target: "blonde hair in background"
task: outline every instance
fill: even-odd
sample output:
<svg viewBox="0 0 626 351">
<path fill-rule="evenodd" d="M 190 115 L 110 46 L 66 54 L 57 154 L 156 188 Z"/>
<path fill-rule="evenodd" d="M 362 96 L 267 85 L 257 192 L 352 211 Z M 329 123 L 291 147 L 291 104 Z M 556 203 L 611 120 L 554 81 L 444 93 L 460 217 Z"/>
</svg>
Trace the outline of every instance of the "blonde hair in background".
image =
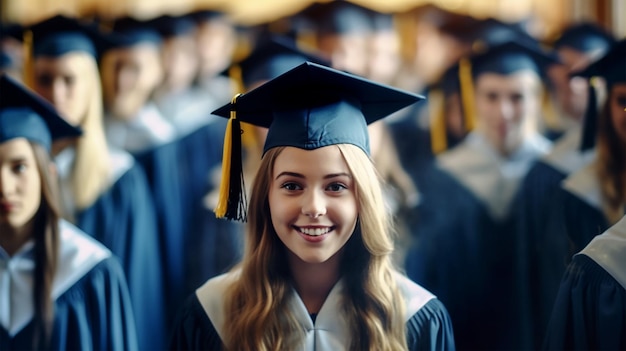
<svg viewBox="0 0 626 351">
<path fill-rule="evenodd" d="M 406 342 L 403 299 L 395 283 L 392 260 L 393 244 L 391 222 L 385 208 L 380 183 L 380 178 L 368 156 L 356 146 L 341 144 L 337 146 L 342 154 L 354 179 L 356 196 L 359 209 L 359 225 L 344 247 L 341 268 L 345 285 L 342 307 L 350 328 L 350 335 L 359 335 L 353 339 L 349 350 L 407 350 Z M 239 279 L 230 286 L 226 296 L 225 344 L 228 350 L 287 350 L 297 348 L 304 340 L 304 331 L 287 307 L 292 288 L 289 282 L 289 270 L 286 258 L 286 249 L 276 234 L 272 225 L 268 199 L 273 174 L 274 162 L 284 147 L 276 147 L 267 151 L 262 161 L 254 183 L 249 207 L 246 248 L 243 260 L 234 270 L 240 270 Z"/>
<path fill-rule="evenodd" d="M 102 91 L 97 64 L 93 57 L 85 53 L 78 53 L 74 64 L 79 67 L 77 78 L 90 80 L 86 84 L 91 90 L 89 96 L 90 100 L 85 114 L 80 123 L 84 135 L 77 140 L 76 153 L 71 175 L 72 192 L 77 211 L 84 210 L 93 204 L 102 193 L 108 188 L 111 171 L 109 155 L 103 125 Z"/>
</svg>

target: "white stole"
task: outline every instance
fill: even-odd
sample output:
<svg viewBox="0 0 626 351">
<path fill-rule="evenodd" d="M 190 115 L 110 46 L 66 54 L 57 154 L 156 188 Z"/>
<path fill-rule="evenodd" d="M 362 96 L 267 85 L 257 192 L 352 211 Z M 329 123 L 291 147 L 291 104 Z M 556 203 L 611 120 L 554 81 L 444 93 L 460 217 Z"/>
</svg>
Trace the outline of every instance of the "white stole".
<svg viewBox="0 0 626 351">
<path fill-rule="evenodd" d="M 626 290 L 626 215 L 620 221 L 610 228 L 604 233 L 594 238 L 579 254 L 584 254 L 592 259 L 606 271 Z"/>
</svg>

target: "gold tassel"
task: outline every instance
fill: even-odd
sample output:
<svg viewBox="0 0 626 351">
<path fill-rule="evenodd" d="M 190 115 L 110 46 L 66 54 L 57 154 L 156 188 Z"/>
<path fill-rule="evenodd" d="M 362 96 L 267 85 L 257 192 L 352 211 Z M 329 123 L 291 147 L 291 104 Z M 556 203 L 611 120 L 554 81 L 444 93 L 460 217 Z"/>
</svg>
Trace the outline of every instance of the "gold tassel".
<svg viewBox="0 0 626 351">
<path fill-rule="evenodd" d="M 231 111 L 225 134 L 222 164 L 222 174 L 218 204 L 215 209 L 216 217 L 242 221 L 246 221 L 246 203 L 245 186 L 243 180 L 241 140 L 241 129 L 239 120 L 236 117 L 236 102 L 241 94 L 236 94 L 231 101 Z"/>
<path fill-rule="evenodd" d="M 439 154 L 447 149 L 447 141 L 445 117 L 444 112 L 445 107 L 444 93 L 440 90 L 434 90 L 428 93 L 428 104 L 430 119 L 431 147 L 434 155 Z"/>
<path fill-rule="evenodd" d="M 459 63 L 459 79 L 461 91 L 461 99 L 463 107 L 463 111 L 465 120 L 465 127 L 466 131 L 471 131 L 475 128 L 476 122 L 475 118 L 474 97 L 474 90 L 471 69 L 471 62 L 466 58 L 462 58 Z"/>
<path fill-rule="evenodd" d="M 24 85 L 30 88 L 34 88 L 34 69 L 33 46 L 33 32 L 30 30 L 28 30 L 23 33 L 23 48 L 24 52 L 23 67 L 23 77 L 22 77 Z"/>
<path fill-rule="evenodd" d="M 242 138 L 243 146 L 247 149 L 257 147 L 257 143 L 256 136 L 253 129 L 254 127 L 247 123 L 241 123 L 242 131 Z M 242 74 L 242 70 L 240 65 L 232 64 L 228 71 L 229 77 L 234 81 L 236 90 L 238 91 L 234 93 L 242 92 L 246 91 L 243 81 Z"/>
<path fill-rule="evenodd" d="M 542 112 L 545 126 L 551 130 L 556 130 L 560 128 L 559 118 L 558 117 L 550 95 L 547 89 L 544 89 L 542 97 Z"/>
</svg>

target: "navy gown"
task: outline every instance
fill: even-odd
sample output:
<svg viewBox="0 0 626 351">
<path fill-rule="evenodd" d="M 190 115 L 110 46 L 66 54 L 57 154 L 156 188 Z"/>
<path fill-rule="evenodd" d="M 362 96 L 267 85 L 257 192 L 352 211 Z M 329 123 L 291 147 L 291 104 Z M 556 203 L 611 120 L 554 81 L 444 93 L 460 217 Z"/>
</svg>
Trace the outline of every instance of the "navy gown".
<svg viewBox="0 0 626 351">
<path fill-rule="evenodd" d="M 52 288 L 52 295 L 54 302 L 54 320 L 49 349 L 54 350 L 138 350 L 133 312 L 124 274 L 117 260 L 110 251 L 67 222 L 61 221 L 59 264 Z M 0 264 L 0 305 L 7 307 L 0 311 L 0 350 L 28 350 L 33 348 L 34 325 L 33 321 L 32 278 L 34 267 L 33 255 L 34 247 L 33 242 L 28 242 L 23 248 L 10 258 L 0 247 L 0 262 L 8 261 L 8 265 Z"/>
<path fill-rule="evenodd" d="M 624 218 L 605 233 L 597 237 L 579 254 L 574 257 L 563 277 L 548 327 L 543 349 L 550 350 L 626 350 L 626 219 Z"/>
<path fill-rule="evenodd" d="M 193 294 L 179 311 L 170 346 L 173 350 L 223 350 L 223 344 L 220 335 L 222 331 L 224 290 L 229 279 L 233 279 L 233 272 L 210 280 Z M 426 290 L 405 278 L 398 276 L 398 282 L 407 304 L 406 319 L 407 342 L 410 350 L 455 350 L 452 326 L 446 310 L 442 303 Z M 306 331 L 304 350 L 315 351 L 347 350 L 351 336 L 347 326 L 337 311 L 341 310 L 341 292 L 343 288 L 341 280 L 331 291 L 318 314 L 310 316 L 294 290 L 288 306 Z"/>
</svg>

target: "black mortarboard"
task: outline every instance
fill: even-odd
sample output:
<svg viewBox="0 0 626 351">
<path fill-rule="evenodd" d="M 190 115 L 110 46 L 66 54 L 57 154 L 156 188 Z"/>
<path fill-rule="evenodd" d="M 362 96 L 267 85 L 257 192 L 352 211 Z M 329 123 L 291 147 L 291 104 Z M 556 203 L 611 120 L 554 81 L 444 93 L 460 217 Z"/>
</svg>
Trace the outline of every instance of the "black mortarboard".
<svg viewBox="0 0 626 351">
<path fill-rule="evenodd" d="M 144 43 L 151 43 L 156 45 L 160 45 L 162 41 L 159 33 L 155 29 L 151 27 L 147 21 L 143 21 L 130 17 L 123 17 L 114 21 L 113 26 L 114 47 L 128 47 Z"/>
<path fill-rule="evenodd" d="M 579 76 L 587 78 L 591 80 L 595 77 L 602 77 L 606 82 L 609 92 L 614 83 L 626 83 L 626 38 L 612 45 L 606 54 L 583 70 L 578 72 L 574 72 L 571 76 Z M 583 134 L 581 142 L 581 150 L 584 151 L 593 148 L 595 144 L 597 125 L 597 106 L 595 90 L 590 81 L 589 90 L 589 99 L 587 108 L 584 119 Z"/>
<path fill-rule="evenodd" d="M 78 137 L 82 134 L 81 130 L 67 123 L 54 109 L 49 103 L 3 73 L 0 77 L 0 91 L 2 95 L 0 102 L 0 143 L 12 139 L 21 137 L 40 144 L 48 150 L 51 149 L 52 140 L 64 138 Z"/>
<path fill-rule="evenodd" d="M 371 31 L 373 26 L 369 10 L 359 5 L 346 1 L 338 1 L 323 2 L 315 2 L 296 15 L 299 18 L 309 22 L 317 32 L 324 34 L 338 34 L 365 33 Z"/>
<path fill-rule="evenodd" d="M 313 62 L 323 65 L 331 65 L 328 61 L 312 53 L 303 51 L 298 48 L 293 40 L 287 38 L 276 36 L 272 36 L 257 45 L 247 57 L 230 67 L 238 66 L 241 70 L 241 75 L 242 83 L 247 87 L 256 82 L 270 80 L 307 61 Z M 230 69 L 222 73 L 229 74 Z"/>
<path fill-rule="evenodd" d="M 521 70 L 525 70 L 529 69 L 535 71 L 539 76 L 544 76 L 547 67 L 560 61 L 553 53 L 542 50 L 538 45 L 534 45 L 520 41 L 509 41 L 491 47 L 480 53 L 473 55 L 470 59 L 472 66 L 472 76 L 476 77 L 484 73 L 495 73 L 505 75 L 511 74 Z"/>
<path fill-rule="evenodd" d="M 538 46 L 536 40 L 517 23 L 513 23 L 503 22 L 493 18 L 489 18 L 473 23 L 473 28 L 469 29 L 467 35 L 471 36 L 471 41 L 476 45 L 483 45 L 488 47 L 492 47 L 501 44 L 512 41 L 523 42 L 531 46 Z"/>
<path fill-rule="evenodd" d="M 184 16 L 178 16 L 164 15 L 148 21 L 147 25 L 153 28 L 164 38 L 187 35 L 193 33 L 196 25 L 194 21 L 188 17 Z"/>
<path fill-rule="evenodd" d="M 553 43 L 553 47 L 556 49 L 563 47 L 569 47 L 581 52 L 591 52 L 597 50 L 606 50 L 616 41 L 611 34 L 602 28 L 592 23 L 580 23 L 572 26 L 564 30 L 560 37 Z"/>
<path fill-rule="evenodd" d="M 35 57 L 39 56 L 58 57 L 71 52 L 81 51 L 89 54 L 97 58 L 106 50 L 112 46 L 113 42 L 104 34 L 98 31 L 95 24 L 87 24 L 79 22 L 77 19 L 66 17 L 62 15 L 57 15 L 26 28 L 32 32 L 33 44 L 33 54 Z"/>
<path fill-rule="evenodd" d="M 230 118 L 225 143 L 223 174 L 220 196 L 220 204 L 216 210 L 218 217 L 224 216 L 230 219 L 243 219 L 245 211 L 241 183 L 240 122 L 245 122 L 262 127 L 269 128 L 263 152 L 278 146 L 289 146 L 310 150 L 336 144 L 354 144 L 369 155 L 369 139 L 367 125 L 422 99 L 421 96 L 367 80 L 357 76 L 310 62 L 306 62 L 247 93 L 236 97 L 233 102 L 226 105 L 213 112 L 219 116 Z"/>
</svg>

